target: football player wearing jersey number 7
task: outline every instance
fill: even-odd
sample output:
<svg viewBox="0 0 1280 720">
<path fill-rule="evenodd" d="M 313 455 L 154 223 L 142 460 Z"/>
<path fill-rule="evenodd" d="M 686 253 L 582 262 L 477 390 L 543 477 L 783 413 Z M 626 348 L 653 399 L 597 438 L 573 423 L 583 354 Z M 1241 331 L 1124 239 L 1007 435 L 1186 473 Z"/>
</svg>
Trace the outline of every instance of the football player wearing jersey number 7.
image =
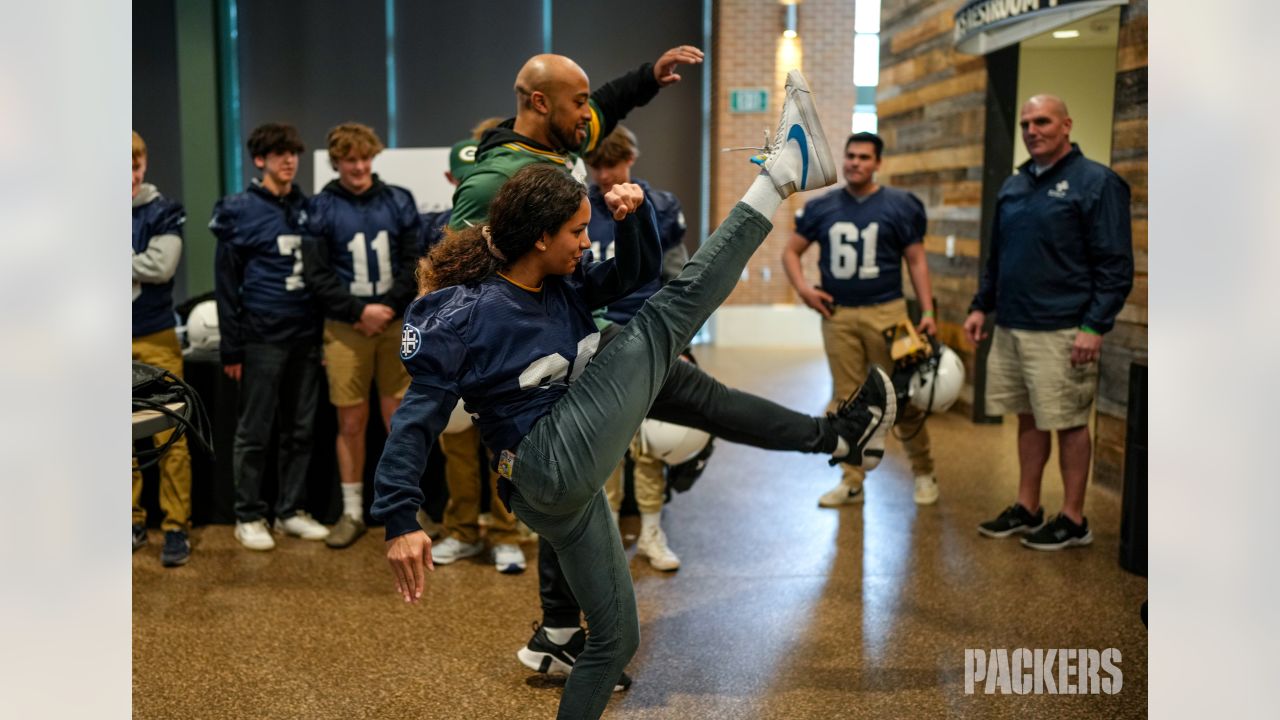
<svg viewBox="0 0 1280 720">
<path fill-rule="evenodd" d="M 797 219 L 795 231 L 781 256 L 788 277 L 805 304 L 822 315 L 823 342 L 833 380 L 833 397 L 844 398 L 864 379 L 868 362 L 892 367 L 888 346 L 881 331 L 908 319 L 901 275 L 903 257 L 923 313 L 917 329 L 923 333 L 936 334 L 931 286 L 923 240 L 927 223 L 923 203 L 909 192 L 879 185 L 875 176 L 881 164 L 883 141 L 873 133 L 859 132 L 847 138 L 843 162 L 845 185 L 807 203 Z M 901 408 L 904 426 L 911 429 L 904 441 L 915 477 L 914 501 L 923 505 L 935 503 L 938 497 L 928 432 L 921 411 L 909 404 Z M 836 507 L 863 501 L 864 467 L 844 465 L 841 483 L 818 499 L 822 507 Z M 819 244 L 820 288 L 806 285 L 799 259 L 812 244 Z"/>
<path fill-rule="evenodd" d="M 661 255 L 654 215 L 638 185 L 617 184 L 604 199 L 616 223 L 614 259 L 589 262 L 591 204 L 584 187 L 557 165 L 533 162 L 516 172 L 491 201 L 485 224 L 453 232 L 431 252 L 422 275 L 427 293 L 408 308 L 401 353 L 412 378 L 377 469 L 373 516 L 386 523 L 387 553 L 397 589 L 407 603 L 421 601 L 432 543 L 414 517 L 423 498 L 418 483 L 430 449 L 459 397 L 476 417 L 485 445 L 500 453 L 501 497 L 525 523 L 555 547 L 563 574 L 586 616 L 590 632 L 568 678 L 558 713 L 561 718 L 598 718 L 640 640 L 636 601 L 626 557 L 602 488 L 691 337 L 734 288 L 747 261 L 772 229 L 769 218 L 788 195 L 834 183 L 836 173 L 811 95 L 799 71 L 789 73 L 779 132 L 758 160 L 763 169 L 741 201 L 675 279 L 658 292 L 598 355 L 600 337 L 591 312 L 627 295 L 658 271 Z M 862 429 L 852 453 L 861 460 L 868 443 L 884 439 L 897 406 L 887 373 L 875 367 L 845 416 Z"/>
<path fill-rule="evenodd" d="M 306 198 L 293 182 L 303 144 L 294 126 L 271 123 L 257 127 L 246 141 L 249 153 L 262 176 L 253 180 L 248 190 L 218 200 L 209 226 L 217 238 L 215 261 L 215 290 L 220 330 L 220 354 L 226 375 L 240 383 L 238 420 L 233 445 L 233 474 L 236 486 L 236 539 L 247 548 L 264 552 L 276 546 L 266 523 L 267 505 L 259 495 L 273 426 L 278 427 L 278 494 L 275 505 L 276 526 L 288 534 L 319 541 L 328 536 L 328 530 L 301 510 L 311 449 L 320 367 L 320 321 L 304 281 L 301 246 L 306 220 Z"/>
</svg>

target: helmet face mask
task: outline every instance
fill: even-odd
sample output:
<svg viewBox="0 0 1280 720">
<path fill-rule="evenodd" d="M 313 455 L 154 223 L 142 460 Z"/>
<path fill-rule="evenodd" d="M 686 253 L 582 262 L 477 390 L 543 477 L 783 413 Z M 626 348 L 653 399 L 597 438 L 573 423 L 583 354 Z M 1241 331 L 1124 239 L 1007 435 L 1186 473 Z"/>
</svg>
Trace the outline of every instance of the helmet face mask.
<svg viewBox="0 0 1280 720">
<path fill-rule="evenodd" d="M 935 349 L 929 356 L 915 365 L 906 380 L 906 392 L 912 405 L 925 413 L 946 412 L 958 399 L 965 380 L 965 369 L 958 355 L 948 347 L 934 340 Z"/>
</svg>

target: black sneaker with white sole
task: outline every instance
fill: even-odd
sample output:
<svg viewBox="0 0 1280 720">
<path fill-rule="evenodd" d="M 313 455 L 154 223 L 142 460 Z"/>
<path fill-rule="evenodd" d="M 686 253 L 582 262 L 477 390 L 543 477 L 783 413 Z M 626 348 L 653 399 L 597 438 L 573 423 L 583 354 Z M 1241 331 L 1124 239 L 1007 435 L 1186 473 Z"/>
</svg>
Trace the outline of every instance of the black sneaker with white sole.
<svg viewBox="0 0 1280 720">
<path fill-rule="evenodd" d="M 1049 551 L 1054 551 L 1076 546 L 1085 546 L 1091 544 L 1093 540 L 1092 534 L 1088 527 L 1087 518 L 1082 518 L 1082 524 L 1077 524 L 1065 515 L 1060 513 L 1051 521 L 1038 530 L 1021 539 L 1021 544 L 1028 548 Z"/>
<path fill-rule="evenodd" d="M 517 657 L 523 665 L 536 672 L 554 675 L 569 675 L 578 655 L 585 649 L 586 637 L 586 629 L 579 628 L 564 645 L 560 645 L 552 642 L 543 627 L 536 620 L 533 624 L 534 633 L 527 645 L 517 652 Z M 613 691 L 620 692 L 631 688 L 632 680 L 624 671 L 615 685 Z"/>
<path fill-rule="evenodd" d="M 829 462 L 830 466 L 842 462 L 860 466 L 867 470 L 875 468 L 883 458 L 886 438 L 895 421 L 897 404 L 890 376 L 881 368 L 873 364 L 870 368 L 867 379 L 857 393 L 840 403 L 836 411 L 827 415 L 827 419 L 849 446 L 849 452 L 842 456 L 833 455 Z"/>
<path fill-rule="evenodd" d="M 1033 514 L 1020 504 L 1016 503 L 1003 510 L 995 519 L 978 524 L 978 530 L 980 534 L 992 538 L 1004 538 L 1015 534 L 1028 533 L 1038 530 L 1044 526 L 1044 512 L 1042 507 Z"/>
</svg>

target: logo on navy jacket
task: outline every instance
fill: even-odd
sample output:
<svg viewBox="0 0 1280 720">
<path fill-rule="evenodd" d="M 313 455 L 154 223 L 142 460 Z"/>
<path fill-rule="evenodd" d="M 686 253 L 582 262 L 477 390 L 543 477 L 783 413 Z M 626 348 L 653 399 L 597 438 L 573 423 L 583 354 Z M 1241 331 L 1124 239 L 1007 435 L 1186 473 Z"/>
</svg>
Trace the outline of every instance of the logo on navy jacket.
<svg viewBox="0 0 1280 720">
<path fill-rule="evenodd" d="M 1047 194 L 1051 197 L 1062 199 L 1065 198 L 1070 186 L 1068 180 L 1065 179 L 1058 182 L 1055 187 L 1047 191 Z"/>
<path fill-rule="evenodd" d="M 408 360 L 414 357 L 420 348 L 420 332 L 416 327 L 407 323 L 402 328 L 401 348 L 400 353 L 402 360 Z"/>
</svg>

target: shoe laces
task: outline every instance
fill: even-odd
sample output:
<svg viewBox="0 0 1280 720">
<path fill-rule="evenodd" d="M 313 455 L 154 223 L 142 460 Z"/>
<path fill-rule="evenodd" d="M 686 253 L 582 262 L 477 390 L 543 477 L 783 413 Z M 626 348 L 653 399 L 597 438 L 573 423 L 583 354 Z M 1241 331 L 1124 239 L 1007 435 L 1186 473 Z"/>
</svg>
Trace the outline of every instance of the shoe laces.
<svg viewBox="0 0 1280 720">
<path fill-rule="evenodd" d="M 784 134 L 781 123 L 772 144 L 770 144 L 768 130 L 763 130 L 764 138 L 764 145 L 758 147 L 754 146 L 730 147 L 721 148 L 721 152 L 729 152 L 750 151 L 758 154 L 749 159 L 755 164 L 762 165 L 777 149 L 781 147 L 781 139 Z"/>
<path fill-rule="evenodd" d="M 843 420 L 870 421 L 872 417 L 870 410 L 870 403 L 861 389 L 838 405 L 834 415 Z"/>
</svg>

